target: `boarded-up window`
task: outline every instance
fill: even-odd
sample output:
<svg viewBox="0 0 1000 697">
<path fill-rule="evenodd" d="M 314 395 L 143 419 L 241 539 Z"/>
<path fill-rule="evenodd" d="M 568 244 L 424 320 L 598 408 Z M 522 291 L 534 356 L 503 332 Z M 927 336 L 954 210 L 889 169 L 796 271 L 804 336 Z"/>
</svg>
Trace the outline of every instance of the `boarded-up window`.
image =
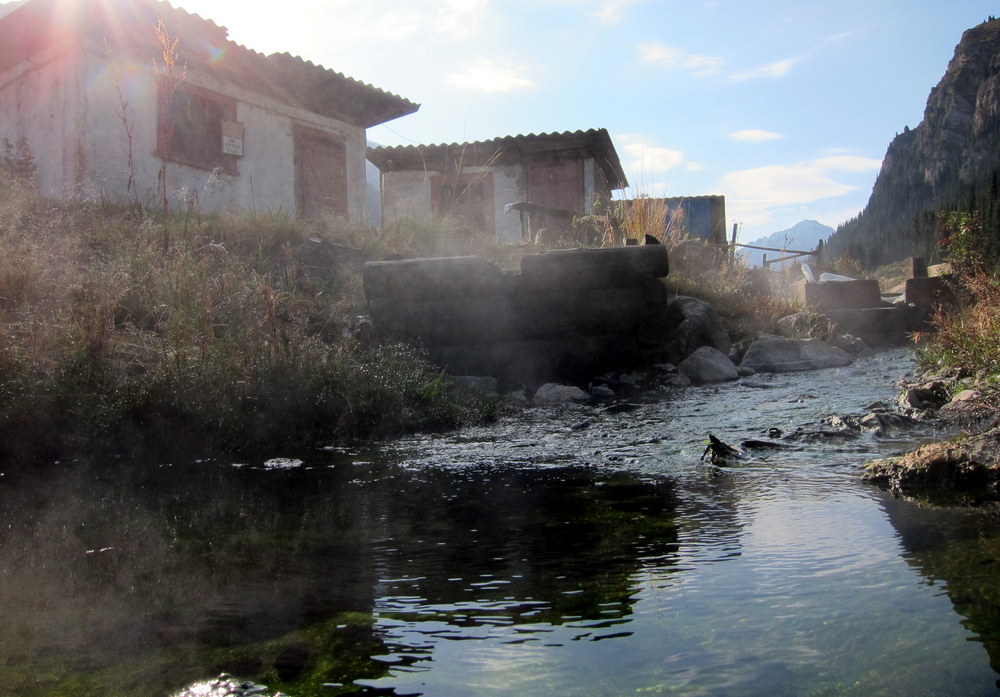
<svg viewBox="0 0 1000 697">
<path fill-rule="evenodd" d="M 297 212 L 301 218 L 318 219 L 328 214 L 348 218 L 347 170 L 346 145 L 338 136 L 311 128 L 296 127 L 294 134 L 295 185 Z"/>
<path fill-rule="evenodd" d="M 237 156 L 223 152 L 223 122 L 234 122 L 236 118 L 236 100 L 195 86 L 182 86 L 173 93 L 169 113 L 169 120 L 163 117 L 167 112 L 165 108 L 160 111 L 161 117 L 159 125 L 157 155 L 168 160 L 205 169 L 220 168 L 230 174 L 237 174 Z"/>
<path fill-rule="evenodd" d="M 580 213 L 584 213 L 583 190 L 583 166 L 581 161 L 576 160 L 560 164 L 533 165 L 529 173 L 529 201 L 536 204 Z"/>
<path fill-rule="evenodd" d="M 492 173 L 476 173 L 472 174 L 437 176 L 432 179 L 432 190 L 433 208 L 436 215 L 450 218 L 468 232 L 486 232 L 491 234 L 495 233 L 493 182 Z"/>
</svg>

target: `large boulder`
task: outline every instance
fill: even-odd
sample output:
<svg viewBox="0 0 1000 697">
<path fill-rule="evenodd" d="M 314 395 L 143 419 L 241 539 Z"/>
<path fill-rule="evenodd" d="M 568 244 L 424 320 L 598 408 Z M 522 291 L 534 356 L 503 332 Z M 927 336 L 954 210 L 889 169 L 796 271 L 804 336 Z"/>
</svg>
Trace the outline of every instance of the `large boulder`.
<svg viewBox="0 0 1000 697">
<path fill-rule="evenodd" d="M 578 387 L 553 383 L 547 383 L 539 387 L 532 400 L 535 405 L 563 405 L 575 403 L 583 403 L 591 401 L 591 396 Z"/>
<path fill-rule="evenodd" d="M 824 315 L 813 312 L 799 312 L 780 318 L 777 323 L 777 330 L 783 336 L 791 338 L 823 338 L 831 335 L 831 321 Z"/>
<path fill-rule="evenodd" d="M 709 346 L 727 355 L 731 347 L 731 343 L 728 333 L 711 305 L 692 297 L 684 296 L 676 296 L 667 309 L 667 321 L 673 328 L 673 336 L 676 348 L 680 358 L 687 358 L 697 349 L 703 346 Z"/>
<path fill-rule="evenodd" d="M 677 366 L 680 374 L 687 377 L 695 384 L 711 383 L 735 380 L 740 376 L 738 370 L 726 354 L 710 346 L 701 346 Z"/>
<path fill-rule="evenodd" d="M 744 355 L 740 365 L 745 368 L 750 368 L 758 372 L 787 372 L 847 366 L 855 359 L 850 353 L 816 339 L 796 339 L 773 336 L 764 336 L 751 344 Z"/>
</svg>

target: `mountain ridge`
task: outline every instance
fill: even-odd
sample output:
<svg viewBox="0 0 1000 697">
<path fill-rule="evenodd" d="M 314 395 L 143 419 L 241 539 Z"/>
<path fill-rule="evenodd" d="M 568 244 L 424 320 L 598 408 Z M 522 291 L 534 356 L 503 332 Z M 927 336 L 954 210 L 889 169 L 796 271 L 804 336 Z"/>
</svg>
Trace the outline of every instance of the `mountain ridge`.
<svg viewBox="0 0 1000 697">
<path fill-rule="evenodd" d="M 857 217 L 839 226 L 826 247 L 831 258 L 850 257 L 868 269 L 915 255 L 931 260 L 939 259 L 943 252 L 939 242 L 945 235 L 938 223 L 938 213 L 952 211 L 979 213 L 985 229 L 1000 230 L 1000 20 L 991 18 L 964 32 L 941 80 L 929 93 L 922 121 L 913 129 L 906 128 L 890 142 L 867 205 Z"/>
</svg>

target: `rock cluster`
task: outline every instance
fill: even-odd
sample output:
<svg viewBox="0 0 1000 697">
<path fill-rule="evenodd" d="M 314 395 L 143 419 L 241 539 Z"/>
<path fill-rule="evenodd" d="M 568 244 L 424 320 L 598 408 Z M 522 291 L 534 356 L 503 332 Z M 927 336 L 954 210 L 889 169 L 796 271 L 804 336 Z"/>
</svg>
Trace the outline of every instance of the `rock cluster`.
<svg viewBox="0 0 1000 697">
<path fill-rule="evenodd" d="M 994 428 L 984 433 L 931 443 L 898 457 L 878 460 L 868 465 L 864 478 L 869 481 L 886 486 L 896 494 L 924 493 L 929 491 L 970 492 L 978 493 L 981 497 L 996 498 L 1000 482 L 1000 428 Z"/>
<path fill-rule="evenodd" d="M 816 338 L 798 338 L 764 334 L 746 346 L 734 345 L 720 320 L 710 305 L 694 298 L 677 296 L 670 304 L 667 314 L 672 338 L 669 354 L 677 358 L 677 362 L 656 363 L 645 369 L 622 373 L 607 373 L 593 377 L 587 385 L 570 386 L 548 383 L 539 388 L 532 397 L 516 392 L 515 399 L 519 402 L 549 405 L 630 398 L 641 393 L 655 393 L 688 386 L 728 382 L 752 376 L 759 372 L 777 373 L 847 366 L 861 353 L 870 350 L 862 340 L 848 336 L 840 336 L 828 343 Z"/>
<path fill-rule="evenodd" d="M 985 385 L 973 388 L 961 389 L 962 382 L 956 374 L 943 373 L 924 375 L 902 386 L 899 403 L 902 414 L 909 418 L 927 421 L 933 419 L 945 430 L 961 432 L 958 436 L 927 444 L 901 456 L 874 461 L 866 467 L 864 479 L 885 487 L 896 494 L 923 495 L 938 492 L 961 493 L 979 500 L 1000 498 L 1000 429 L 998 425 L 997 406 L 1000 401 L 996 390 Z"/>
</svg>

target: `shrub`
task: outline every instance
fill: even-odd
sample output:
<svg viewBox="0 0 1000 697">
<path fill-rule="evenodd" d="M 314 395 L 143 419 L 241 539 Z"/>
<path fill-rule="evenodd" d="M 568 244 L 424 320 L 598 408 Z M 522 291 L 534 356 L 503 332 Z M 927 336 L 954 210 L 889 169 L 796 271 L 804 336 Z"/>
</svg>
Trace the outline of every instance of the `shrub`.
<svg viewBox="0 0 1000 697">
<path fill-rule="evenodd" d="M 666 282 L 669 288 L 677 294 L 696 297 L 710 304 L 719 315 L 731 336 L 737 341 L 754 338 L 760 333 L 778 333 L 778 322 L 781 318 L 801 311 L 801 304 L 794 297 L 791 287 L 790 271 L 772 272 L 748 268 L 741 258 L 728 256 L 725 249 L 706 244 L 704 252 L 712 257 L 697 267 L 680 267 L 671 261 L 671 272 Z"/>
<path fill-rule="evenodd" d="M 0 438 L 9 453 L 61 455 L 83 448 L 193 448 L 200 451 L 255 450 L 394 434 L 407 430 L 448 426 L 490 416 L 491 404 L 462 400 L 437 369 L 412 347 L 370 347 L 354 333 L 362 301 L 357 263 L 318 269 L 309 265 L 308 244 L 333 243 L 330 230 L 312 228 L 281 217 L 151 220 L 133 209 L 43 200 L 35 192 L 10 184 L 10 168 L 0 169 L 0 227 Z"/>
<path fill-rule="evenodd" d="M 961 278 L 959 289 L 959 304 L 955 307 L 939 307 L 932 318 L 933 332 L 921 346 L 918 355 L 922 363 L 941 367 L 952 367 L 967 375 L 996 376 L 1000 371 L 1000 280 L 981 270 Z"/>
</svg>

